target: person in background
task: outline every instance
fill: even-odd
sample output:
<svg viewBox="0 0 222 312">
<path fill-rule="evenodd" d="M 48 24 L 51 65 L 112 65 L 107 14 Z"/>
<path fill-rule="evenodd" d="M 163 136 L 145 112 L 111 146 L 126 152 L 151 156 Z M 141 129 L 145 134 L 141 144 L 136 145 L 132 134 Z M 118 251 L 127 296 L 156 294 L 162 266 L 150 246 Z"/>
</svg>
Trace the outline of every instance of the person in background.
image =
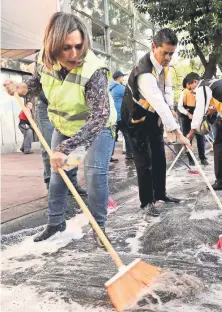
<svg viewBox="0 0 222 312">
<path fill-rule="evenodd" d="M 192 92 L 187 89 L 186 83 L 186 79 L 184 78 L 183 82 L 183 86 L 184 90 L 181 93 L 180 98 L 178 104 L 178 109 L 181 114 L 181 119 L 183 134 L 185 137 L 190 132 L 191 128 L 191 124 L 195 108 L 196 103 L 195 96 Z M 196 141 L 197 139 L 197 144 L 198 152 L 201 163 L 205 166 L 209 164 L 205 155 L 205 139 L 204 135 L 199 134 L 195 132 Z M 195 166 L 194 160 L 192 158 L 189 153 L 190 152 L 187 152 L 187 156 L 189 161 L 189 165 L 191 166 Z"/>
<path fill-rule="evenodd" d="M 31 150 L 31 146 L 33 141 L 33 131 L 26 115 L 23 111 L 21 111 L 18 117 L 19 117 L 19 128 L 22 133 L 24 137 L 22 145 L 20 149 L 24 154 L 31 154 L 34 152 Z M 31 102 L 27 102 L 25 105 L 26 107 L 29 111 L 30 117 L 32 114 L 32 104 Z"/>
<path fill-rule="evenodd" d="M 36 111 L 37 123 L 40 130 L 48 145 L 51 147 L 51 142 L 54 128 L 48 117 L 48 102 L 45 96 L 43 91 L 41 91 L 39 95 L 38 102 L 36 107 Z M 51 170 L 50 159 L 48 154 L 44 148 L 45 147 L 41 146 L 42 156 L 44 168 L 44 181 L 46 184 L 47 189 L 49 188 L 49 184 L 51 175 Z M 79 194 L 79 195 L 83 196 L 87 196 L 87 193 L 85 189 L 84 189 L 78 184 L 77 179 L 77 175 L 78 167 L 72 169 L 72 173 L 71 180 L 75 188 Z"/>
<path fill-rule="evenodd" d="M 138 177 L 139 196 L 145 219 L 149 216 L 158 216 L 162 210 L 158 209 L 165 203 L 180 203 L 179 199 L 169 196 L 166 192 L 166 162 L 163 133 L 163 123 L 169 132 L 173 132 L 177 137 L 179 143 L 190 147 L 190 143 L 188 139 L 184 137 L 176 120 L 176 114 L 174 110 L 173 93 L 168 65 L 176 49 L 178 41 L 177 37 L 173 30 L 165 28 L 156 33 L 152 45 L 152 52 L 145 54 L 135 66 L 132 71 L 128 80 L 122 106 L 122 119 L 128 130 Z"/>
<path fill-rule="evenodd" d="M 103 61 L 96 56 L 91 49 L 89 35 L 85 25 L 76 15 L 60 12 L 56 12 L 50 19 L 45 31 L 43 48 L 40 52 L 33 76 L 25 83 L 18 83 L 10 81 L 5 81 L 4 85 L 8 93 L 13 96 L 16 91 L 19 95 L 38 94 L 43 90 L 49 104 L 48 109 L 48 115 L 54 127 L 51 145 L 53 152 L 50 161 L 52 170 L 50 181 L 48 201 L 48 223 L 45 229 L 34 238 L 35 242 L 46 240 L 57 232 L 65 231 L 66 227 L 65 215 L 67 203 L 68 188 L 57 170 L 64 167 L 68 155 L 79 156 L 77 151 L 81 150 L 81 156 L 85 156 L 84 167 L 88 196 L 88 207 L 96 221 L 106 236 L 105 227 L 107 218 L 108 196 L 108 186 L 109 164 L 113 149 L 115 128 L 117 115 L 112 97 L 108 89 L 111 73 Z M 104 246 L 93 229 L 93 237 L 98 247 Z M 70 170 L 66 173 L 70 177 Z"/>
<path fill-rule="evenodd" d="M 123 80 L 125 75 L 120 71 L 116 71 L 113 75 L 113 81 L 110 85 L 109 89 L 111 93 L 114 100 L 115 106 L 117 113 L 117 117 L 116 136 L 118 133 L 118 131 L 121 131 L 123 135 L 125 141 L 126 151 L 125 159 L 128 160 L 133 159 L 132 150 L 130 145 L 129 136 L 127 130 L 127 129 L 121 119 L 121 108 L 125 90 L 125 86 L 123 84 Z M 116 160 L 111 158 L 111 162 L 112 161 Z M 115 143 L 114 145 L 114 150 L 115 148 Z"/>
<path fill-rule="evenodd" d="M 187 137 L 191 139 L 194 136 L 196 128 L 199 131 L 205 114 L 212 114 L 216 111 L 218 114 L 215 124 L 216 129 L 215 138 L 213 146 L 214 156 L 214 169 L 216 180 L 212 186 L 214 190 L 222 190 L 222 79 L 211 79 L 205 80 L 200 78 L 198 74 L 194 72 L 190 72 L 186 77 L 186 83 L 188 89 L 195 93 L 196 99 L 196 108 L 194 112 L 191 124 L 191 129 Z"/>
</svg>

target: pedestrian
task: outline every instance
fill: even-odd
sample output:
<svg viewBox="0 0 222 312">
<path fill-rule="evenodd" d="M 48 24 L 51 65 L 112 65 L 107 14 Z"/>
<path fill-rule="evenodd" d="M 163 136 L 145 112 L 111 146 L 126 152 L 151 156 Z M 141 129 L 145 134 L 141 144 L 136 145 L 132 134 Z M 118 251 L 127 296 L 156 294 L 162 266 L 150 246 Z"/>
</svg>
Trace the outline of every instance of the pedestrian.
<svg viewBox="0 0 222 312">
<path fill-rule="evenodd" d="M 222 190 L 222 79 L 207 79 L 209 80 L 201 79 L 197 73 L 191 71 L 186 77 L 187 88 L 195 93 L 196 101 L 196 108 L 192 120 L 191 125 L 191 129 L 188 135 L 188 138 L 192 138 L 196 131 L 200 132 L 203 125 L 202 123 L 204 118 L 207 114 L 213 114 L 217 110 L 218 114 L 215 124 L 216 129 L 213 152 L 214 150 L 214 169 L 216 180 L 212 186 L 214 190 Z"/>
<path fill-rule="evenodd" d="M 122 118 L 128 130 L 138 177 L 139 195 L 142 209 L 144 210 L 144 216 L 158 216 L 160 213 L 159 205 L 165 203 L 180 203 L 179 199 L 171 197 L 166 192 L 166 163 L 163 134 L 163 123 L 167 130 L 176 134 L 178 143 L 191 147 L 188 139 L 184 137 L 175 119 L 176 115 L 173 106 L 173 94 L 169 70 L 169 63 L 177 47 L 178 40 L 173 30 L 165 28 L 157 32 L 153 40 L 152 47 L 152 51 L 144 56 L 133 69 L 130 75 L 123 100 L 122 111 Z"/>
<path fill-rule="evenodd" d="M 196 103 L 195 96 L 191 91 L 186 88 L 186 79 L 184 79 L 183 82 L 183 86 L 184 90 L 181 93 L 180 98 L 178 104 L 178 109 L 181 114 L 181 119 L 183 134 L 185 136 L 187 136 L 191 129 L 191 124 L 195 108 Z M 209 164 L 205 155 L 205 139 L 204 135 L 199 134 L 195 132 L 195 135 L 197 143 L 198 152 L 201 163 L 201 164 L 205 166 Z M 194 160 L 192 158 L 189 152 L 187 152 L 187 156 L 189 161 L 189 165 L 191 166 L 195 166 Z"/>
<path fill-rule="evenodd" d="M 4 84 L 9 94 L 13 95 L 15 91 L 24 95 L 29 93 L 38 94 L 43 90 L 49 103 L 48 112 L 49 118 L 55 128 L 53 132 L 51 147 L 54 152 L 50 160 L 52 169 L 49 188 L 48 213 L 48 223 L 46 228 L 34 238 L 35 242 L 47 239 L 58 231 L 65 231 L 66 223 L 64 218 L 67 202 L 67 196 L 68 190 L 61 176 L 57 173 L 57 169 L 63 167 L 68 154 L 83 146 L 87 150 L 84 165 L 88 196 L 88 206 L 95 219 L 105 233 L 105 225 L 107 217 L 108 195 L 108 182 L 109 164 L 113 149 L 116 118 L 116 112 L 112 97 L 108 90 L 110 74 L 108 67 L 91 51 L 89 37 L 86 26 L 77 16 L 57 11 L 51 18 L 45 31 L 43 49 L 40 53 L 34 75 L 25 83 L 16 84 L 6 80 Z M 102 247 L 102 244 L 94 230 L 93 236 L 98 246 Z"/>
<path fill-rule="evenodd" d="M 19 117 L 19 128 L 23 135 L 24 136 L 22 145 L 20 149 L 24 154 L 32 154 L 33 152 L 31 148 L 32 147 L 33 137 L 33 131 L 26 115 L 23 111 L 21 111 L 18 117 Z M 32 115 L 32 104 L 31 102 L 27 102 L 25 105 L 29 112 L 30 116 Z"/>
<path fill-rule="evenodd" d="M 125 75 L 120 71 L 115 71 L 113 74 L 113 80 L 109 88 L 110 91 L 114 100 L 115 106 L 117 113 L 117 118 L 116 135 L 117 137 L 118 131 L 121 131 L 123 135 L 125 141 L 126 147 L 126 152 L 125 159 L 128 160 L 133 159 L 131 146 L 130 145 L 129 137 L 127 129 L 121 119 L 121 108 L 125 90 L 125 86 L 123 84 L 123 80 Z M 115 142 L 114 144 L 114 150 L 115 148 Z M 112 162 L 116 159 L 112 160 L 112 158 L 111 159 Z"/>
<path fill-rule="evenodd" d="M 45 96 L 43 91 L 41 91 L 39 95 L 38 102 L 37 101 L 36 111 L 37 123 L 40 130 L 48 145 L 51 147 L 51 141 L 53 133 L 54 128 L 48 117 L 48 101 Z M 44 181 L 48 190 L 49 187 L 51 172 L 50 159 L 48 154 L 44 147 L 41 145 L 42 156 L 44 168 Z M 86 190 L 81 187 L 78 183 L 77 179 L 77 175 L 78 167 L 74 167 L 76 168 L 72 169 L 71 180 L 77 192 L 82 196 L 87 196 L 87 194 Z"/>
</svg>

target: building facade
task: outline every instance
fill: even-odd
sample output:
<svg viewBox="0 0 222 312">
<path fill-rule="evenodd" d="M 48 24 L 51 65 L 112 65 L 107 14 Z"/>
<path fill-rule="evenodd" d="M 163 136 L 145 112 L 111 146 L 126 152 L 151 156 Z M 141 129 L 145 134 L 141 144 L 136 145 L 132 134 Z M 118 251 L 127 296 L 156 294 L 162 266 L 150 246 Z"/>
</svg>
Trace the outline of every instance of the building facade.
<svg viewBox="0 0 222 312">
<path fill-rule="evenodd" d="M 110 67 L 112 71 L 120 70 L 126 73 L 130 72 L 136 61 L 149 51 L 152 37 L 155 31 L 154 27 L 147 17 L 139 14 L 132 4 L 131 0 L 87 0 L 83 1 L 75 0 L 71 0 L 70 7 L 70 12 L 77 15 L 87 24 L 91 39 L 94 52 L 100 57 L 105 59 L 106 63 Z"/>
</svg>

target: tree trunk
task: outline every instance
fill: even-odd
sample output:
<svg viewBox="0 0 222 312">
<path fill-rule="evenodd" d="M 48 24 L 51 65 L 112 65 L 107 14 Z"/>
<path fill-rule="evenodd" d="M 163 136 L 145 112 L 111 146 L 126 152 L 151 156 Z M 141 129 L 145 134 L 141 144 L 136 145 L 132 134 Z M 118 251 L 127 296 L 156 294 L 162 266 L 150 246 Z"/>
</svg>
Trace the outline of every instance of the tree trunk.
<svg viewBox="0 0 222 312">
<path fill-rule="evenodd" d="M 217 66 L 217 56 L 216 58 L 215 54 L 210 54 L 209 56 L 209 60 L 205 66 L 203 67 L 205 67 L 205 71 L 203 77 L 205 79 L 210 79 L 214 76 L 216 76 Z"/>
</svg>

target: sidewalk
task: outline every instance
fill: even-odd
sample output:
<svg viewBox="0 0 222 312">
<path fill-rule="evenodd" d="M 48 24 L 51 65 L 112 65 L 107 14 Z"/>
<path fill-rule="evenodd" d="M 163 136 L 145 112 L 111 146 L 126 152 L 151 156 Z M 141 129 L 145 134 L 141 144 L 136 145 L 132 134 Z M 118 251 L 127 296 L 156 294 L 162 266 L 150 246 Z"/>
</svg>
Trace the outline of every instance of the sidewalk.
<svg viewBox="0 0 222 312">
<path fill-rule="evenodd" d="M 43 178 L 43 165 L 40 151 L 29 155 L 18 152 L 20 153 L 5 154 L 1 156 L 1 166 L 2 170 L 1 173 L 2 177 L 1 198 L 1 222 L 2 224 L 7 222 L 43 209 L 47 208 L 47 192 Z M 78 172 L 78 179 L 83 181 L 83 168 L 81 166 Z"/>
<path fill-rule="evenodd" d="M 48 193 L 43 178 L 43 166 L 41 152 L 36 152 L 33 154 L 28 155 L 18 152 L 19 153 L 5 154 L 1 155 L 1 173 L 2 177 L 1 192 L 1 224 L 3 224 L 28 215 L 47 209 L 47 195 Z M 78 181 L 81 185 L 85 185 L 84 176 L 83 163 L 78 170 Z M 122 154 L 122 144 L 116 145 L 115 156 L 121 160 L 125 158 Z"/>
</svg>

